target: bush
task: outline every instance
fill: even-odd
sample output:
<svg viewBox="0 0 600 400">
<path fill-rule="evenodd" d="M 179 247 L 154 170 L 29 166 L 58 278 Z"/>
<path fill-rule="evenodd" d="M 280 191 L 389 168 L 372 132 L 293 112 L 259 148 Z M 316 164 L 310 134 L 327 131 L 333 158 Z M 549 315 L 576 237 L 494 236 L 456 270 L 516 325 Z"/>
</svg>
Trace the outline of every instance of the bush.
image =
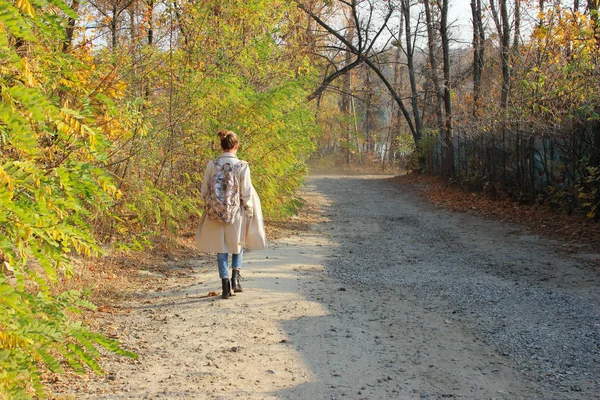
<svg viewBox="0 0 600 400">
<path fill-rule="evenodd" d="M 588 166 L 586 169 L 586 174 L 581 178 L 577 188 L 579 193 L 578 198 L 588 218 L 596 220 L 600 220 L 600 168 Z"/>
</svg>

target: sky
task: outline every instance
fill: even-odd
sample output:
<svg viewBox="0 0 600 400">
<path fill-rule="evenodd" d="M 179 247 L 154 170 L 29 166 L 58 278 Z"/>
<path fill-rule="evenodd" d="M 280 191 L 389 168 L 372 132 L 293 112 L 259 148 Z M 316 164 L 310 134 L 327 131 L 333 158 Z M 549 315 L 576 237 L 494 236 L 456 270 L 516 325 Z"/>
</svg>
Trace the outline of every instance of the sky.
<svg viewBox="0 0 600 400">
<path fill-rule="evenodd" d="M 472 39 L 472 32 L 471 13 L 470 0 L 451 0 L 449 10 L 449 20 L 454 21 L 454 37 L 460 42 L 465 42 L 470 44 Z M 462 43 L 458 43 L 460 46 Z"/>
<path fill-rule="evenodd" d="M 450 21 L 454 21 L 453 28 L 454 26 L 453 34 L 457 41 L 456 45 L 459 47 L 471 44 L 472 38 L 472 29 L 470 0 L 450 0 L 449 17 Z M 533 3 L 528 6 L 527 2 L 521 2 L 521 33 L 525 35 L 532 30 L 535 25 L 537 16 L 537 2 Z M 484 10 L 483 14 L 484 18 L 488 20 L 487 24 L 489 30 L 489 16 L 488 12 Z M 481 6 L 485 7 L 490 3 L 487 1 L 483 1 Z M 512 19 L 512 10 L 510 10 L 511 16 Z"/>
</svg>

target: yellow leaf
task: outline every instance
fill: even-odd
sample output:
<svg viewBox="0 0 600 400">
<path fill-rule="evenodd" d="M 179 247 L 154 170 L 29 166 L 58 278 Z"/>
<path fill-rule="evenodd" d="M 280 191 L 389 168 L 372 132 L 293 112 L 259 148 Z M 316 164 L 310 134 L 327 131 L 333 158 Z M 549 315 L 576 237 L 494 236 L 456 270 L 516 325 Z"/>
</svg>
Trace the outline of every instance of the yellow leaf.
<svg viewBox="0 0 600 400">
<path fill-rule="evenodd" d="M 8 192 L 13 192 L 14 188 L 14 184 L 13 180 L 0 165 L 0 183 L 4 184 L 4 185 L 8 186 L 9 190 L 10 191 Z M 12 193 L 11 193 L 11 197 L 12 197 Z"/>
<path fill-rule="evenodd" d="M 29 226 L 27 226 L 23 234 L 23 240 L 26 241 L 30 238 L 32 231 L 31 227 Z"/>
<path fill-rule="evenodd" d="M 17 336 L 15 333 L 7 331 L 0 331 L 0 349 L 13 349 L 19 347 L 25 347 L 30 341 L 25 338 Z"/>
<path fill-rule="evenodd" d="M 34 75 L 31 71 L 31 67 L 28 61 L 24 58 L 23 57 L 21 61 L 22 63 L 22 71 L 23 75 L 25 78 L 27 83 L 32 87 L 35 83 Z"/>
<path fill-rule="evenodd" d="M 586 214 L 587 218 L 592 219 L 594 219 L 596 215 L 595 211 L 594 210 L 590 211 L 590 212 Z"/>
<path fill-rule="evenodd" d="M 35 15 L 35 11 L 33 7 L 29 1 L 27 0 L 17 0 L 16 2 L 16 6 L 24 13 L 30 16 L 30 17 L 34 17 Z"/>
</svg>

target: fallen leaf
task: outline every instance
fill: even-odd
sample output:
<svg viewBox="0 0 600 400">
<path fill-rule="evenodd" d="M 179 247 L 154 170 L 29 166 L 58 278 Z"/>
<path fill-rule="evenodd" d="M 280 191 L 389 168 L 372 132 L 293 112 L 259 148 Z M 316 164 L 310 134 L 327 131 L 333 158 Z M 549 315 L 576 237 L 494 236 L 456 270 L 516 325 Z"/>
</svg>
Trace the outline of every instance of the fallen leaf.
<svg viewBox="0 0 600 400">
<path fill-rule="evenodd" d="M 97 307 L 97 310 L 101 312 L 111 313 L 115 312 L 112 309 L 105 305 L 101 305 Z"/>
</svg>

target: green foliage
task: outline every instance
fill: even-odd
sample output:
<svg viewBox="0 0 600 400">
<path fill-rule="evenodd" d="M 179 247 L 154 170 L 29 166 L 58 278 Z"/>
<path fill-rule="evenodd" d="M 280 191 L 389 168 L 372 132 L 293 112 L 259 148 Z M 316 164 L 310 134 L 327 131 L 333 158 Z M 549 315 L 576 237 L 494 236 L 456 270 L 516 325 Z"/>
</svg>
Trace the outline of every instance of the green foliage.
<svg viewBox="0 0 600 400">
<path fill-rule="evenodd" d="M 298 207 L 298 199 L 293 196 L 307 172 L 306 162 L 313 149 L 313 139 L 316 134 L 313 114 L 303 103 L 306 93 L 300 81 L 289 81 L 262 93 L 252 91 L 247 93 L 247 105 L 239 104 L 240 108 L 226 124 L 240 132 L 242 147 L 239 155 L 250 163 L 253 176 L 253 182 L 260 195 L 267 216 L 281 218 L 295 213 Z"/>
<path fill-rule="evenodd" d="M 51 286 L 61 275 L 67 276 L 71 274 L 70 255 L 74 253 L 89 255 L 98 254 L 98 247 L 90 230 L 89 220 L 93 212 L 100 212 L 111 204 L 118 192 L 111 178 L 101 166 L 110 142 L 105 139 L 97 119 L 104 110 L 101 102 L 86 99 L 92 78 L 82 60 L 61 51 L 63 29 L 56 14 L 56 7 L 68 15 L 72 14 L 63 2 L 39 0 L 33 3 L 23 0 L 14 4 L 0 0 L 0 51 L 3 61 L 0 65 L 0 146 L 2 150 L 0 154 L 0 398 L 22 398 L 43 397 L 43 387 L 39 377 L 40 363 L 57 373 L 63 370 L 63 363 L 80 372 L 87 368 L 99 372 L 98 353 L 93 344 L 108 347 L 107 342 L 75 321 L 73 313 L 91 305 L 78 292 L 52 293 Z"/>
<path fill-rule="evenodd" d="M 305 101 L 313 76 L 308 59 L 295 47 L 294 18 L 296 7 L 287 1 L 211 1 L 199 3 L 183 2 L 183 32 L 196 35 L 194 41 L 176 40 L 163 43 L 164 52 L 158 47 L 146 47 L 143 52 L 149 63 L 158 67 L 146 70 L 152 82 L 152 93 L 142 99 L 144 134 L 116 139 L 112 144 L 116 150 L 111 156 L 111 170 L 118 179 L 123 196 L 111 213 L 110 220 L 100 222 L 103 239 L 118 238 L 120 247 L 135 249 L 150 243 L 147 239 L 149 234 L 166 230 L 175 231 L 197 221 L 189 215 L 199 215 L 202 209 L 200 187 L 206 163 L 220 154 L 220 147 L 216 139 L 216 130 L 227 128 L 236 131 L 241 141 L 239 156 L 250 163 L 253 182 L 262 200 L 265 216 L 275 218 L 287 217 L 297 209 L 298 202 L 294 195 L 307 171 L 306 162 L 314 147 L 313 142 L 317 130 L 312 111 Z M 134 76 L 127 84 L 132 96 L 144 90 Z M 124 58 L 120 62 L 125 65 L 136 61 Z M 173 18 L 166 9 L 161 18 Z M 286 47 L 277 43 L 286 36 Z M 136 42 L 121 44 L 135 48 Z"/>
<path fill-rule="evenodd" d="M 26 292 L 16 290 L 2 278 L 0 284 L 0 358 L 2 369 L 0 373 L 0 394 L 5 398 L 30 398 L 34 392 L 36 396 L 43 397 L 43 389 L 39 377 L 39 363 L 43 363 L 51 372 L 64 372 L 63 363 L 76 372 L 84 373 L 87 368 L 100 374 L 101 369 L 97 361 L 100 355 L 97 346 L 103 347 L 111 351 L 124 356 L 135 357 L 135 355 L 122 349 L 118 343 L 95 333 L 89 332 L 81 323 L 72 321 L 71 312 L 80 310 L 82 306 L 93 307 L 80 292 L 74 291 L 65 292 L 55 296 L 34 295 Z"/>
</svg>

